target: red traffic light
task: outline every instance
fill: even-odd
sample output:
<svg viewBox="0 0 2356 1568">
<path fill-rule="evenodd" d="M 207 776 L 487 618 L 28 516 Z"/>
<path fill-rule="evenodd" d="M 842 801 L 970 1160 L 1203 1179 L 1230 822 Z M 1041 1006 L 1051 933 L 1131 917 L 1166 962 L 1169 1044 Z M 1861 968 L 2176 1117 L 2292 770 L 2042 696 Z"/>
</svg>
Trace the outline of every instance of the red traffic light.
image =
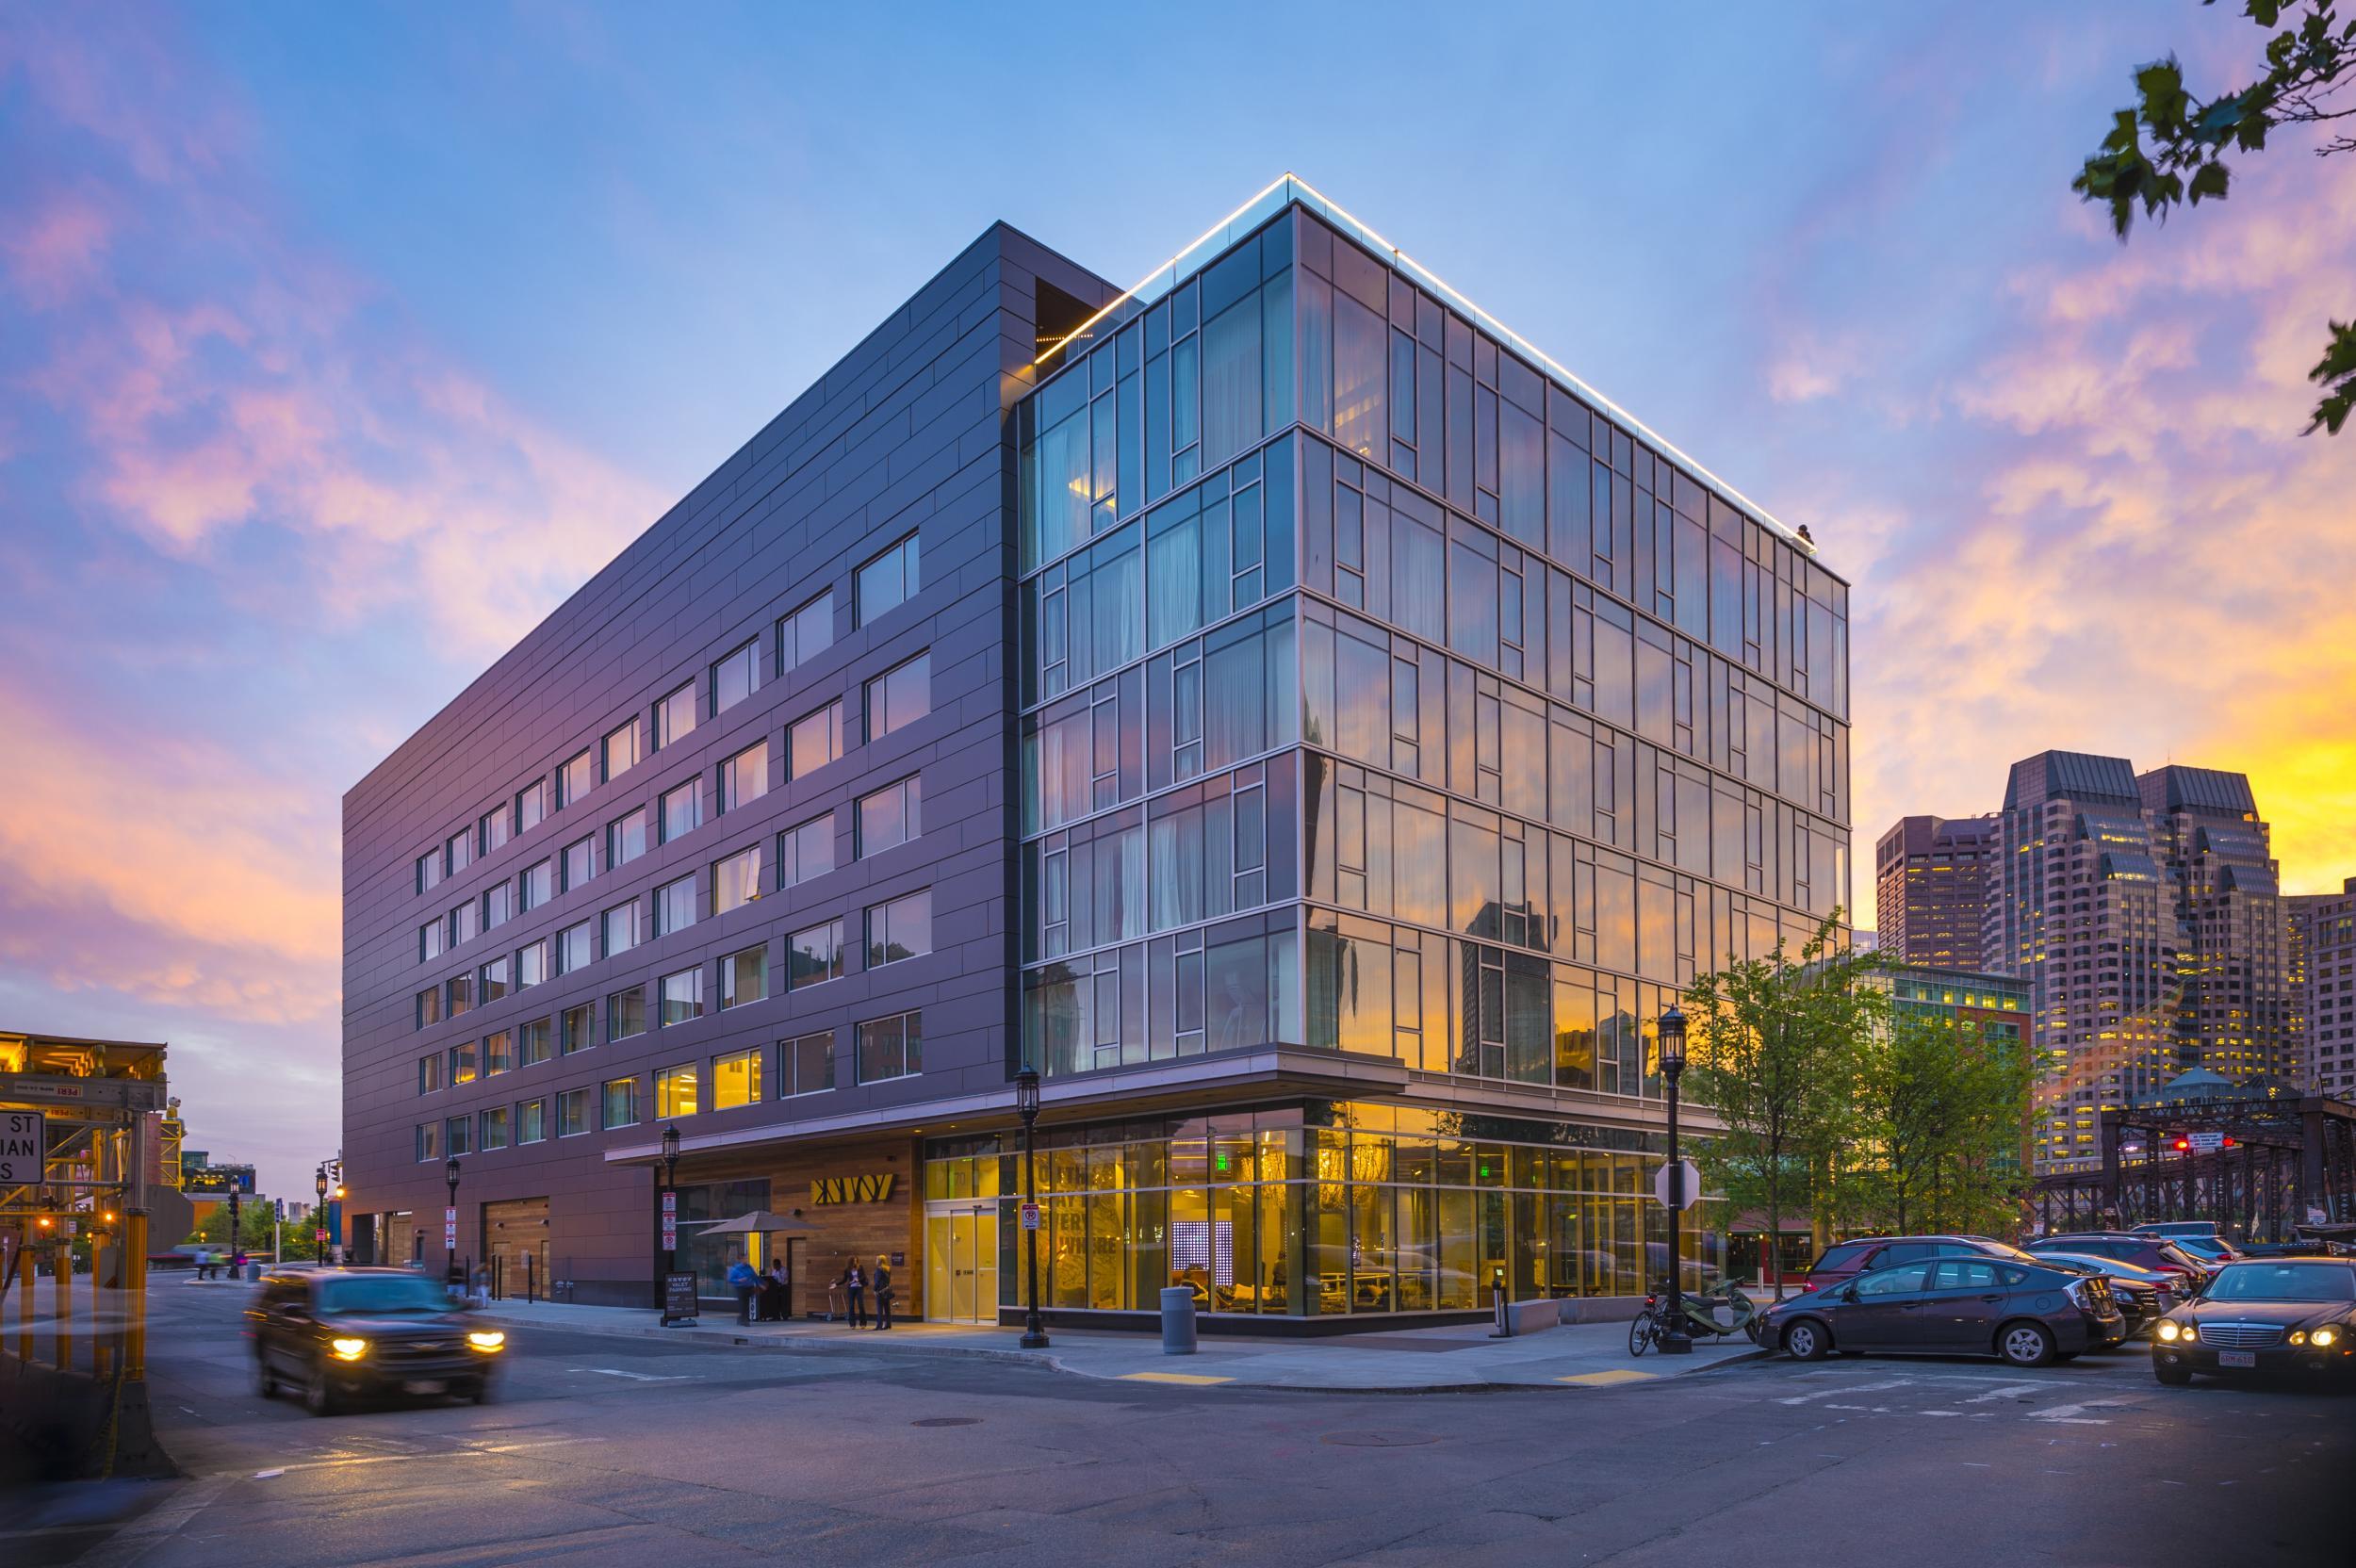
<svg viewBox="0 0 2356 1568">
<path fill-rule="evenodd" d="M 2172 1149 L 2181 1152 L 2187 1151 L 2189 1147 L 2189 1138 L 2179 1136 L 2172 1141 Z"/>
</svg>

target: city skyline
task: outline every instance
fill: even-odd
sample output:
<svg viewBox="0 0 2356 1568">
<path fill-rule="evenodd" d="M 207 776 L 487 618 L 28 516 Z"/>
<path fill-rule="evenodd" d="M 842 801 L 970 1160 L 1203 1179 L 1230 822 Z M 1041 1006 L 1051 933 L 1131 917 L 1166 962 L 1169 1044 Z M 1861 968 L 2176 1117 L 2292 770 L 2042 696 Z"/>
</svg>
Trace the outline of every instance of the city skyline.
<svg viewBox="0 0 2356 1568">
<path fill-rule="evenodd" d="M 2003 767 L 2037 746 L 2243 770 L 2266 806 L 2285 892 L 2333 890 L 2356 865 L 2349 620 L 2331 589 L 2356 561 L 2356 446 L 2298 437 L 2331 254 L 2356 237 L 2351 172 L 2282 153 L 2247 171 L 2223 214 L 2189 214 L 2122 251 L 2066 187 L 2142 60 L 2170 49 L 2221 70 L 2243 41 L 2201 16 L 2125 11 L 2003 25 L 2010 50 L 1988 47 L 1971 20 L 1863 19 L 1874 47 L 1824 47 L 1835 23 L 1726 36 L 1692 57 L 1693 129 L 1603 160 L 1540 143 L 1489 167 L 1465 133 L 1350 140 L 1322 123 L 1349 94 L 1326 80 L 1272 108 L 1275 65 L 1220 87 L 1249 109 L 1200 146 L 1141 141 L 1133 124 L 1008 172 L 940 134 L 978 99 L 941 86 L 927 115 L 846 147 L 841 87 L 770 97 L 781 42 L 758 23 L 741 66 L 601 18 L 488 21 L 466 51 L 432 52 L 374 11 L 284 29 L 249 15 L 192 37 L 168 12 L 121 21 L 109 41 L 18 15 L 0 24 L 0 135 L 39 154 L 42 173 L 0 186 L 8 324 L 0 327 L 0 547 L 27 586 L 0 696 L 20 749 L 15 821 L 0 840 L 0 999 L 13 1026 L 171 1041 L 194 1137 L 294 1197 L 333 1141 L 341 793 L 844 350 L 867 322 L 998 217 L 1126 283 L 1288 165 L 1412 247 L 1489 311 L 1817 541 L 1828 566 L 1858 584 L 1857 836 L 1911 810 L 1973 808 Z M 1859 128 L 1791 129 L 1742 148 L 1719 224 L 1689 223 L 1716 83 L 1759 68 L 1859 102 Z M 1619 18 L 1582 31 L 1599 123 L 1635 90 L 1601 65 L 1667 44 Z M 2037 66 L 1910 78 L 1887 59 L 2023 58 Z M 960 41 L 943 33 L 900 63 L 935 88 Z M 665 80 L 712 81 L 696 112 L 654 110 Z M 544 47 L 559 67 L 519 89 L 496 63 Z M 823 29 L 800 46 L 849 77 L 853 51 Z M 1367 43 L 1340 40 L 1354 81 L 1392 70 Z M 540 150 L 525 115 L 571 131 Z M 1970 306 L 1922 318 L 1922 293 Z"/>
</svg>

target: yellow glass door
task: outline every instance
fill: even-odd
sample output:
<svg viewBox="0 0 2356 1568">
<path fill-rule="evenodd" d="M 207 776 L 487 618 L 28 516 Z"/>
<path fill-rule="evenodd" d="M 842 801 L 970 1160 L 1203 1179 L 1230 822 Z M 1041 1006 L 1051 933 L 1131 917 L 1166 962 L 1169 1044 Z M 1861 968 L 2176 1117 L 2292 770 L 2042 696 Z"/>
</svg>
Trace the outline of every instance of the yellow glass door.
<svg viewBox="0 0 2356 1568">
<path fill-rule="evenodd" d="M 994 1206 L 937 1209 L 927 1215 L 927 1316 L 929 1320 L 974 1324 L 995 1323 L 998 1304 L 997 1264 L 997 1217 Z"/>
</svg>

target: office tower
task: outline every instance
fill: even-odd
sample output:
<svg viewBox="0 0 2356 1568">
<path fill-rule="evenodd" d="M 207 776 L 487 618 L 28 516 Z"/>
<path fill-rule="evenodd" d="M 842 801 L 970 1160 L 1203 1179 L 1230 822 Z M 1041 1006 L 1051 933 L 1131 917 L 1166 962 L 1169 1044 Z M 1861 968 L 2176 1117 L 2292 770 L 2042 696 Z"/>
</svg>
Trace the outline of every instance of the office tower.
<svg viewBox="0 0 2356 1568">
<path fill-rule="evenodd" d="M 2141 775 L 2136 780 L 2175 924 L 2176 985 L 2172 1032 L 2178 1070 L 2204 1068 L 2237 1082 L 2260 1075 L 2292 1079 L 2299 1070 L 2288 975 L 2286 919 L 2266 824 L 2261 819 L 2246 775 L 2171 764 Z"/>
<path fill-rule="evenodd" d="M 2356 877 L 2349 877 L 2339 892 L 2291 896 L 2289 924 L 2298 962 L 2296 1006 L 2301 1028 L 2298 1081 L 2311 1092 L 2356 1101 Z"/>
<path fill-rule="evenodd" d="M 1982 942 L 1994 819 L 1989 815 L 1953 819 L 1919 815 L 1904 817 L 1878 840 L 1875 863 L 1876 933 L 1881 952 L 1898 962 L 1977 972 L 1983 966 Z"/>
</svg>

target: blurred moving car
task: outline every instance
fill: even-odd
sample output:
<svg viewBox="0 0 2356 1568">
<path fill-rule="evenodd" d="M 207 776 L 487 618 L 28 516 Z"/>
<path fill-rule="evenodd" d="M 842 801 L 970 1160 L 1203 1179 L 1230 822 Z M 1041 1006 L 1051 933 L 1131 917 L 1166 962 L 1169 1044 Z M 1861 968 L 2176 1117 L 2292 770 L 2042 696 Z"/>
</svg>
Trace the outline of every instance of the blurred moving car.
<svg viewBox="0 0 2356 1568">
<path fill-rule="evenodd" d="M 313 1414 L 332 1414 L 352 1398 L 372 1395 L 456 1396 L 486 1403 L 493 1396 L 506 1343 L 504 1331 L 484 1325 L 442 1285 L 407 1271 L 375 1268 L 274 1270 L 264 1278 L 244 1316 L 254 1348 L 257 1392 L 265 1398 L 275 1397 L 282 1385 L 300 1389 L 304 1405 Z"/>
<path fill-rule="evenodd" d="M 2191 1297 L 2214 1271 L 2214 1266 L 2166 1238 L 2120 1232 L 2062 1233 L 2031 1240 L 2025 1249 L 2034 1255 L 2062 1254 L 2097 1257 L 2131 1264 L 2179 1277 L 2183 1284 L 2177 1293 L 2180 1297 Z"/>
<path fill-rule="evenodd" d="M 2124 1318 L 2129 1338 L 2152 1328 L 2160 1315 L 2185 1298 L 2181 1276 L 2110 1258 L 2055 1251 L 2030 1255 L 2053 1262 L 2072 1264 L 2105 1277 Z"/>
<path fill-rule="evenodd" d="M 2356 1265 L 2335 1258 L 2238 1261 L 2222 1269 L 2201 1297 L 2168 1313 L 2153 1329 L 2152 1369 L 2160 1383 L 2182 1386 L 2195 1376 L 2272 1371 L 2346 1377 L 2356 1369 Z"/>
<path fill-rule="evenodd" d="M 1817 1360 L 1831 1352 L 1995 1355 L 2018 1366 L 2039 1366 L 2125 1337 L 2124 1323 L 2104 1278 L 2063 1264 L 1955 1252 L 1878 1269 L 1775 1304 L 1762 1315 L 1761 1343 L 1782 1348 L 1798 1360 Z"/>
</svg>

